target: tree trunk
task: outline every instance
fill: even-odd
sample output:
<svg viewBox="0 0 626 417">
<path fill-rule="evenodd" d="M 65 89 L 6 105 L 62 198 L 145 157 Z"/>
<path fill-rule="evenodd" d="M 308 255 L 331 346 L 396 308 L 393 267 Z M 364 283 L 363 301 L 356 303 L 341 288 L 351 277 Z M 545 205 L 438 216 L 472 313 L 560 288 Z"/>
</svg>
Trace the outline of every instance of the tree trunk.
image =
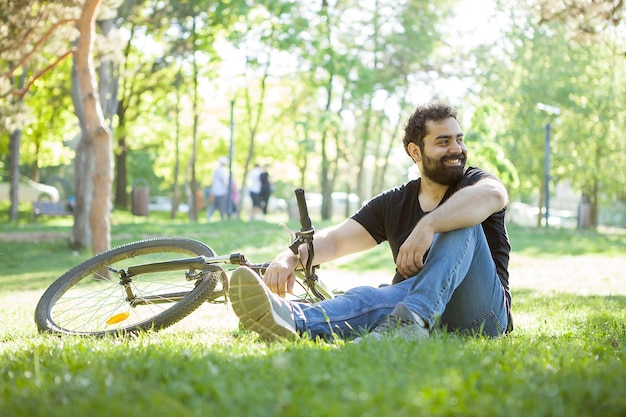
<svg viewBox="0 0 626 417">
<path fill-rule="evenodd" d="M 536 220 L 536 224 L 537 228 L 542 226 L 542 222 L 544 215 L 542 211 L 544 207 L 545 197 L 544 199 L 545 194 L 544 189 L 545 191 L 545 179 L 541 184 L 541 188 L 539 196 L 538 211 L 537 217 Z"/>
<path fill-rule="evenodd" d="M 10 135 L 9 153 L 10 185 L 10 199 L 9 218 L 11 222 L 16 222 L 18 219 L 18 205 L 19 201 L 18 196 L 20 168 L 19 170 L 20 152 L 20 147 L 22 135 L 22 129 L 15 129 Z M 19 85 L 19 90 L 24 88 L 27 71 L 27 66 L 24 66 L 24 69 L 20 78 Z M 21 95 L 19 99 L 14 101 L 13 104 L 18 104 L 22 102 L 22 98 Z"/>
<path fill-rule="evenodd" d="M 118 136 L 117 145 L 117 152 L 115 158 L 115 168 L 116 172 L 115 177 L 115 206 L 122 209 L 127 209 L 128 207 L 127 179 L 127 173 L 126 164 L 128 153 L 126 139 L 126 135 L 123 134 Z"/>
<path fill-rule="evenodd" d="M 86 126 L 84 109 L 80 84 L 78 80 L 76 57 L 74 55 L 74 62 L 71 75 L 71 94 L 74 106 L 74 112 L 78 119 L 81 130 L 79 141 L 75 150 L 74 167 L 74 184 L 75 202 L 73 211 L 74 219 L 71 241 L 72 248 L 79 250 L 84 249 L 89 246 L 91 239 L 91 233 L 89 223 L 88 212 L 91 205 L 92 191 L 91 170 L 93 166 L 93 155 L 91 139 L 86 133 Z"/>
<path fill-rule="evenodd" d="M 332 216 L 332 191 L 330 173 L 330 165 L 327 148 L 327 140 L 329 132 L 329 128 L 324 122 L 321 131 L 321 192 L 322 196 L 321 215 L 321 220 L 329 220 Z M 332 96 L 334 75 L 330 74 L 326 87 L 327 100 L 324 109 L 324 114 L 328 115 L 330 112 L 332 100 Z"/>
<path fill-rule="evenodd" d="M 360 140 L 355 147 L 356 149 L 357 157 L 355 167 L 357 171 L 355 188 L 358 196 L 363 196 L 369 193 L 370 191 L 366 189 L 366 186 L 364 178 L 365 174 L 365 162 L 368 150 L 368 144 L 371 133 L 370 133 L 372 118 L 372 100 L 371 99 L 367 100 L 367 108 L 364 113 L 365 113 L 364 121 L 363 132 L 360 136 Z"/>
<path fill-rule="evenodd" d="M 190 221 L 194 222 L 198 222 L 198 216 L 196 200 L 195 196 L 197 187 L 196 182 L 196 176 L 195 172 L 197 148 L 197 135 L 198 117 L 195 113 L 193 123 L 192 142 L 192 149 L 186 172 L 186 188 L 187 200 L 189 207 L 189 211 L 188 216 Z M 195 103 L 193 112 L 197 113 Z"/>
<path fill-rule="evenodd" d="M 92 176 L 93 158 L 93 150 L 91 138 L 87 135 L 85 130 L 83 129 L 74 160 L 75 184 L 75 203 L 73 212 L 74 216 L 74 222 L 72 232 L 72 247 L 78 250 L 87 248 L 91 240 L 91 230 L 89 220 L 89 210 L 91 206 L 93 190 Z"/>
<path fill-rule="evenodd" d="M 77 75 L 80 85 L 85 116 L 85 133 L 88 143 L 90 139 L 93 147 L 93 198 L 89 213 L 89 220 L 92 238 L 92 245 L 93 253 L 97 254 L 110 248 L 110 199 L 113 168 L 111 146 L 112 138 L 109 130 L 106 125 L 100 101 L 93 62 L 92 54 L 95 31 L 96 13 L 101 0 L 85 0 L 81 17 L 77 23 L 80 36 L 75 55 Z"/>
<path fill-rule="evenodd" d="M 119 101 L 118 97 L 119 83 L 119 72 L 115 69 L 109 54 L 105 54 L 101 59 L 97 72 L 98 74 L 98 90 L 100 97 L 100 104 L 103 110 L 103 116 L 108 125 L 112 141 L 113 134 L 113 122 L 114 116 L 118 113 Z M 115 19 L 111 18 L 97 22 L 103 36 L 107 38 L 107 42 L 110 43 L 110 35 L 114 27 Z M 126 187 L 126 177 L 125 166 L 124 164 L 122 169 L 117 171 L 117 179 L 122 183 L 124 192 Z M 121 162 L 125 164 L 125 154 Z M 112 143 L 110 145 L 112 153 Z M 124 139 L 120 140 L 124 143 Z"/>
<path fill-rule="evenodd" d="M 19 155 L 22 133 L 22 129 L 15 129 L 10 135 L 9 162 L 9 167 L 10 171 L 9 175 L 10 185 L 10 200 L 9 217 L 11 222 L 16 222 L 18 219 L 18 207 L 19 199 L 18 201 L 19 178 L 20 171 L 19 170 Z"/>
<path fill-rule="evenodd" d="M 247 128 L 250 140 L 244 170 L 244 174 L 242 180 L 242 187 L 241 188 L 239 206 L 242 206 L 243 199 L 246 193 L 246 188 L 243 184 L 246 183 L 247 177 L 254 160 L 256 151 L 256 134 L 259 130 L 260 122 L 264 115 L 265 103 L 265 99 L 267 91 L 267 80 L 269 76 L 269 68 L 272 61 L 268 59 L 264 66 L 262 75 L 259 81 L 259 90 L 258 101 L 255 106 L 250 92 L 250 88 L 246 88 L 244 92 L 246 113 L 248 113 L 248 124 Z M 234 111 L 235 100 L 233 96 L 231 99 L 231 108 Z M 238 211 L 237 216 L 239 216 L 241 211 Z"/>
<path fill-rule="evenodd" d="M 196 26 L 196 20 L 194 16 L 193 24 L 192 43 L 193 47 L 192 56 L 193 78 L 193 83 L 194 87 L 192 108 L 193 116 L 192 149 L 187 171 L 188 174 L 187 195 L 189 207 L 189 219 L 193 222 L 198 222 L 198 217 L 197 196 L 196 164 L 198 140 L 199 108 L 199 93 L 198 89 L 199 81 L 199 73 L 196 52 L 197 45 L 195 41 L 197 37 Z"/>
<path fill-rule="evenodd" d="M 599 186 L 597 181 L 595 180 L 590 200 L 591 204 L 590 227 L 594 229 L 598 228 L 599 206 Z"/>
<path fill-rule="evenodd" d="M 173 176 L 174 180 L 172 194 L 173 192 L 172 205 L 169 218 L 174 219 L 177 213 L 180 200 L 180 188 L 179 184 L 180 166 L 180 149 L 181 127 L 180 123 L 181 111 L 181 92 L 180 88 L 182 77 L 180 68 L 175 82 L 176 90 L 175 115 L 175 159 L 174 174 Z"/>
</svg>

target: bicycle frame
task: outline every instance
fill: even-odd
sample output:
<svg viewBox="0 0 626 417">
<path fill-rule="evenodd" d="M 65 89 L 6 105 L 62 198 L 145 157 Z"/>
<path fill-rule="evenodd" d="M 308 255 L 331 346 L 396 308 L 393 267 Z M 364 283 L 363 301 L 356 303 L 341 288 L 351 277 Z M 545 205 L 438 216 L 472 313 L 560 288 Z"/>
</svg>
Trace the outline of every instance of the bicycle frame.
<svg viewBox="0 0 626 417">
<path fill-rule="evenodd" d="M 219 256 L 207 245 L 197 240 L 173 237 L 151 239 L 129 243 L 106 251 L 84 261 L 68 271 L 51 284 L 41 297 L 35 309 L 35 321 L 40 331 L 87 336 L 119 335 L 154 329 L 163 329 L 181 320 L 204 303 L 227 303 L 229 288 L 228 272 L 240 266 L 247 266 L 263 277 L 270 263 L 253 264 L 241 253 Z M 301 262 L 295 272 L 298 289 L 294 295 L 302 302 L 314 302 L 335 297 L 333 293 L 317 278 L 314 260 L 313 229 L 304 198 L 304 190 L 297 188 L 296 193 L 300 215 L 300 230 L 296 232 L 289 247 Z M 305 263 L 300 257 L 300 245 L 306 245 L 309 254 Z"/>
<path fill-rule="evenodd" d="M 126 269 L 118 270 L 108 269 L 120 276 L 120 283 L 125 289 L 127 296 L 127 300 L 133 307 L 139 305 L 146 304 L 167 303 L 180 300 L 186 296 L 184 292 L 165 294 L 161 294 L 157 297 L 147 297 L 137 298 L 131 288 L 132 277 L 146 273 L 163 272 L 187 269 L 186 278 L 190 281 L 203 278 L 203 272 L 223 272 L 222 264 L 229 264 L 249 267 L 262 275 L 269 264 L 251 264 L 243 253 L 234 253 L 229 255 L 216 256 L 210 257 L 204 256 L 131 266 Z M 307 244 L 308 257 L 304 269 L 301 273 L 305 291 L 310 291 L 318 300 L 322 300 L 333 297 L 332 293 L 324 288 L 321 292 L 318 287 L 320 283 L 315 271 L 313 238 L 314 232 L 307 208 L 303 189 L 298 188 L 295 192 L 300 214 L 301 229 L 296 233 L 296 237 L 289 247 L 294 254 L 299 256 L 299 247 L 303 244 Z M 227 285 L 223 285 L 224 291 L 213 292 L 208 301 L 212 302 L 226 293 Z M 223 283 L 228 281 L 223 278 Z"/>
</svg>

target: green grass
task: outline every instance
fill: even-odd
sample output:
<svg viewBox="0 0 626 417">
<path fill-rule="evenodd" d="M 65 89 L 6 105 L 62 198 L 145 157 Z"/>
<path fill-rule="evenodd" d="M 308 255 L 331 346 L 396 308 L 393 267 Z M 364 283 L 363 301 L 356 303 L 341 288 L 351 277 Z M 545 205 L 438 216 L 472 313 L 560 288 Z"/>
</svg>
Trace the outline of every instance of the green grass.
<svg viewBox="0 0 626 417">
<path fill-rule="evenodd" d="M 600 296 L 544 293 L 522 288 L 514 290 L 516 329 L 510 336 L 494 340 L 439 334 L 419 344 L 387 340 L 356 344 L 341 342 L 262 343 L 251 334 L 233 328 L 200 324 L 192 329 L 181 324 L 165 331 L 124 339 L 94 339 L 38 335 L 32 317 L 35 305 L 44 288 L 62 272 L 90 255 L 88 251 L 73 254 L 68 245 L 71 224 L 65 219 L 42 219 L 38 223 L 0 224 L 0 234 L 56 232 L 69 237 L 49 242 L 0 242 L 0 416 L 135 415 L 182 416 L 427 416 L 626 416 L 626 295 Z M 113 228 L 114 245 L 142 238 L 167 235 L 186 236 L 203 240 L 221 254 L 238 249 L 256 260 L 264 260 L 285 247 L 289 237 L 273 222 L 230 222 L 189 224 L 182 219 L 170 222 L 163 217 L 136 218 L 120 213 Z M 527 256 L 550 257 L 556 262 L 568 256 L 591 253 L 613 257 L 626 252 L 626 233 L 509 228 L 514 251 Z M 388 268 L 388 255 L 383 248 L 369 257 L 358 258 L 351 266 L 361 271 Z"/>
<path fill-rule="evenodd" d="M 509 226 L 510 239 L 514 251 L 519 254 L 536 257 L 572 256 L 588 254 L 599 254 L 613 256 L 624 256 L 626 252 L 626 230 L 616 230 L 609 232 L 599 232 L 595 230 L 566 229 L 554 228 L 522 228 L 514 226 Z"/>
</svg>

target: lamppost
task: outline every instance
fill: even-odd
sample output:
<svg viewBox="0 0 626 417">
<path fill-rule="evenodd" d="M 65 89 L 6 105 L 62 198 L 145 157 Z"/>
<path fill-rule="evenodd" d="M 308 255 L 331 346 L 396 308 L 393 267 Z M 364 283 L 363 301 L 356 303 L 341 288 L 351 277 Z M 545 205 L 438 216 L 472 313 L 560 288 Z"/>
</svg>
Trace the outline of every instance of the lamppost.
<svg viewBox="0 0 626 417">
<path fill-rule="evenodd" d="M 227 194 L 226 211 L 228 220 L 231 218 L 231 205 L 232 195 L 233 175 L 232 173 L 234 145 L 234 109 L 235 101 L 233 97 L 230 102 L 230 132 L 229 153 L 228 157 L 229 161 L 229 173 Z"/>
<path fill-rule="evenodd" d="M 537 103 L 537 108 L 542 111 L 544 111 L 550 115 L 548 122 L 545 127 L 546 134 L 545 135 L 545 142 L 544 177 L 545 208 L 545 227 L 549 227 L 549 193 L 550 171 L 550 155 L 551 151 L 550 140 L 551 126 L 552 116 L 561 114 L 561 111 L 559 107 L 549 105 L 541 103 Z"/>
</svg>

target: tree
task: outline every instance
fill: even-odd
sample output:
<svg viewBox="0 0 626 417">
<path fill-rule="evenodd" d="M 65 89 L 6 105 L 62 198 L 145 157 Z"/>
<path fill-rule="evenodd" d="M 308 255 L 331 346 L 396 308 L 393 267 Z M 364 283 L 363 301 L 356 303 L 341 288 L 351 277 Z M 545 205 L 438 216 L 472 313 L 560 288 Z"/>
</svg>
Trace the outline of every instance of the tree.
<svg viewBox="0 0 626 417">
<path fill-rule="evenodd" d="M 332 123 L 323 126 L 334 127 L 322 132 L 322 138 L 335 131 L 343 137 L 336 136 L 331 154 L 346 161 L 328 160 L 322 163 L 323 217 L 331 214 L 330 195 L 337 180 L 334 173 L 341 163 L 347 164 L 352 175 L 346 181 L 360 196 L 366 198 L 381 191 L 384 186 L 383 181 L 373 181 L 370 186 L 365 180 L 365 171 L 374 171 L 374 178 L 382 179 L 393 147 L 398 144 L 391 139 L 397 136 L 401 116 L 385 111 L 394 105 L 403 111 L 406 105 L 415 101 L 414 83 L 419 80 L 430 80 L 434 74 L 444 75 L 438 62 L 432 55 L 442 45 L 439 41 L 438 23 L 448 15 L 451 2 L 437 2 L 436 7 L 432 7 L 432 2 L 425 0 L 413 0 L 399 4 L 382 0 L 373 2 L 347 2 L 324 11 L 319 25 L 319 48 L 325 53 L 311 56 L 313 72 L 319 72 L 322 68 L 328 77 L 324 80 L 320 77 L 320 89 L 324 89 L 325 105 L 322 111 L 327 115 L 324 119 Z M 348 115 L 354 119 L 355 126 L 349 131 L 335 128 Z M 357 7 L 360 13 L 352 15 L 348 11 Z M 322 142 L 322 159 L 327 146 Z M 371 159 L 375 164 L 368 164 Z"/>
<path fill-rule="evenodd" d="M 72 95 L 76 117 L 78 118 L 81 132 L 74 161 L 75 198 L 72 243 L 73 247 L 78 249 L 87 247 L 91 243 L 94 254 L 110 249 L 110 220 L 112 172 L 113 167 L 112 150 L 112 140 L 113 118 L 118 104 L 117 97 L 118 82 L 113 69 L 114 65 L 105 45 L 112 48 L 113 44 L 109 38 L 114 26 L 116 0 L 112 0 L 104 4 L 83 5 L 81 17 L 77 25 L 80 35 L 77 45 L 72 72 Z M 101 32 L 101 49 L 97 66 L 93 63 L 96 53 L 94 47 L 95 39 Z M 102 31 L 97 32 L 97 24 Z"/>
<path fill-rule="evenodd" d="M 175 60 L 179 61 L 180 68 L 190 80 L 190 86 L 192 121 L 192 145 L 186 171 L 186 182 L 187 196 L 190 208 L 189 217 L 191 221 L 197 221 L 198 216 L 197 199 L 199 182 L 196 178 L 200 129 L 200 117 L 202 106 L 202 98 L 199 91 L 201 80 L 213 74 L 220 59 L 215 50 L 214 43 L 220 34 L 231 25 L 236 18 L 248 8 L 245 1 L 226 2 L 209 2 L 205 0 L 197 0 L 189 3 L 170 3 L 168 9 L 171 15 L 170 24 L 177 30 L 165 38 L 168 43 L 167 53 Z"/>
<path fill-rule="evenodd" d="M 51 3 L 32 0 L 17 0 L 3 3 L 0 9 L 0 63 L 5 64 L 8 69 L 0 74 L 0 131 L 8 130 L 10 134 L 9 160 L 11 187 L 11 203 L 9 216 L 12 221 L 17 220 L 17 199 L 22 129 L 26 121 L 25 114 L 24 97 L 36 82 L 74 52 L 71 48 L 58 47 L 73 34 L 67 32 L 68 26 L 74 23 L 73 13 L 74 9 L 72 1 L 62 1 Z"/>
<path fill-rule="evenodd" d="M 539 19 L 539 24 L 557 22 L 566 25 L 575 32 L 575 36 L 588 37 L 594 38 L 603 33 L 611 26 L 616 27 L 623 22 L 624 12 L 624 0 L 597 0 L 593 1 L 583 0 L 571 0 L 567 2 L 555 0 L 531 0 L 529 3 L 531 9 L 534 8 L 538 9 Z"/>
<path fill-rule="evenodd" d="M 22 88 L 18 90 L 10 90 L 2 96 L 10 94 L 23 97 L 40 77 L 55 67 L 67 57 L 73 55 L 74 59 L 77 79 L 80 86 L 79 98 L 76 102 L 81 105 L 77 113 L 84 117 L 80 123 L 84 127 L 83 139 L 92 146 L 93 152 L 88 148 L 78 156 L 86 161 L 87 168 L 93 160 L 94 204 L 81 204 L 90 202 L 77 193 L 76 215 L 80 220 L 81 212 L 88 210 L 94 254 L 110 248 L 109 202 L 111 183 L 111 160 L 110 129 L 106 126 L 99 97 L 92 55 L 95 32 L 96 13 L 100 5 L 100 0 L 85 0 L 79 13 L 72 1 L 63 2 L 31 1 L 25 0 L 8 3 L 6 8 L 1 9 L 3 13 L 7 13 L 8 36 L 0 41 L 4 45 L 8 45 L 16 58 L 14 63 L 4 77 L 10 80 L 20 68 L 25 75 L 29 64 L 36 57 L 48 64 L 36 66 L 33 75 L 29 77 Z M 77 228 L 75 216 L 73 239 L 74 246 L 83 247 L 86 227 L 79 227 L 87 223 L 80 223 Z M 75 48 L 71 43 L 75 36 L 68 36 L 67 29 L 74 31 L 74 24 L 78 32 L 78 39 Z M 12 155 L 13 164 L 19 165 L 19 155 Z M 51 58 L 45 47 L 52 48 L 53 52 Z M 59 47 L 58 40 L 63 40 L 65 47 Z"/>
<path fill-rule="evenodd" d="M 606 171 L 605 160 L 611 159 L 611 163 L 618 163 L 626 148 L 624 140 L 615 135 L 615 127 L 626 126 L 626 122 L 621 108 L 626 98 L 626 92 L 624 88 L 624 58 L 626 58 L 626 42 L 623 35 L 625 6 L 623 0 L 605 0 L 593 1 L 575 0 L 566 5 L 554 0 L 537 0 L 539 24 L 546 26 L 556 22 L 568 28 L 569 34 L 580 47 L 579 55 L 589 57 L 589 64 L 581 67 L 580 84 L 589 88 L 575 94 L 572 110 L 576 110 L 576 117 L 572 121 L 572 126 L 576 126 L 572 134 L 580 134 L 585 131 L 586 118 L 579 116 L 584 115 L 601 123 L 603 133 L 595 140 L 585 140 L 570 144 L 569 150 L 577 155 L 585 155 L 584 162 L 580 162 L 573 168 L 571 173 L 581 188 L 583 201 L 591 204 L 590 227 L 598 226 L 599 205 L 603 197 L 624 198 L 623 190 L 626 178 L 623 172 Z M 599 97 L 596 90 L 589 90 L 591 85 L 609 92 Z M 585 174 L 580 179 L 581 167 L 590 166 L 590 174 Z M 597 134 L 598 130 L 595 126 L 585 138 L 592 138 Z"/>
<path fill-rule="evenodd" d="M 623 104 L 626 100 L 624 85 L 624 63 L 618 51 L 624 49 L 624 40 L 618 36 L 608 36 L 613 30 L 607 32 L 592 41 L 573 36 L 568 28 L 560 23 L 538 24 L 536 17 L 530 10 L 517 9 L 505 43 L 492 50 L 490 65 L 481 67 L 481 80 L 484 109 L 490 107 L 496 111 L 483 112 L 483 123 L 492 125 L 496 130 L 499 142 L 519 172 L 520 186 L 515 194 L 529 200 L 539 195 L 539 207 L 544 205 L 544 127 L 550 116 L 537 110 L 537 103 L 548 103 L 561 108 L 562 112 L 558 119 L 552 119 L 552 177 L 555 182 L 567 180 L 591 202 L 593 215 L 592 226 L 597 224 L 598 205 L 603 198 L 618 198 L 623 191 L 625 180 L 622 170 L 616 171 L 613 167 L 626 163 L 623 137 L 615 132 L 624 127 Z"/>
<path fill-rule="evenodd" d="M 132 125 L 141 123 L 143 113 L 157 113 L 160 109 L 152 107 L 145 102 L 149 100 L 168 102 L 166 94 L 170 91 L 170 86 L 175 85 L 178 91 L 178 85 L 174 80 L 176 70 L 164 54 L 158 50 L 165 32 L 169 26 L 162 23 L 171 17 L 165 3 L 149 1 L 138 2 L 130 0 L 126 0 L 118 10 L 117 24 L 125 29 L 128 34 L 122 53 L 123 57 L 117 68 L 119 90 L 116 96 L 117 104 L 116 110 L 117 122 L 115 133 L 115 162 L 114 201 L 117 208 L 126 209 L 128 205 L 128 172 L 127 163 L 131 150 L 138 145 L 129 134 L 132 130 Z M 155 51 L 143 51 L 139 45 L 150 42 L 155 45 Z M 176 184 L 179 176 L 175 176 Z M 178 199 L 175 192 L 176 204 Z M 173 208 L 178 206 L 174 203 Z"/>
<path fill-rule="evenodd" d="M 100 5 L 100 0 L 84 0 L 81 15 L 77 22 L 77 28 L 80 34 L 76 48 L 75 57 L 75 65 L 78 82 L 80 86 L 80 96 L 85 123 L 82 140 L 91 144 L 93 159 L 92 179 L 93 183 L 93 196 L 89 210 L 89 221 L 92 237 L 92 249 L 94 254 L 110 249 L 110 209 L 113 167 L 112 154 L 112 134 L 105 121 L 100 99 L 92 54 L 96 28 L 97 11 Z"/>
<path fill-rule="evenodd" d="M 258 143 L 257 139 L 263 129 L 272 135 L 277 130 L 267 122 L 269 116 L 267 95 L 271 89 L 281 89 L 285 83 L 272 83 L 273 70 L 280 64 L 280 57 L 286 50 L 295 54 L 302 34 L 300 30 L 304 28 L 306 24 L 296 4 L 288 1 L 267 1 L 257 5 L 257 12 L 251 12 L 246 17 L 244 26 L 238 26 L 235 37 L 231 37 L 246 53 L 246 66 L 242 76 L 246 86 L 242 92 L 245 109 L 244 121 L 248 143 L 241 189 L 245 190 L 245 180 L 255 158 L 259 156 L 257 151 Z M 270 120 L 280 120 L 281 116 L 271 116 Z M 255 43 L 260 46 L 254 48 Z M 235 86 L 238 81 L 234 80 Z"/>
</svg>

